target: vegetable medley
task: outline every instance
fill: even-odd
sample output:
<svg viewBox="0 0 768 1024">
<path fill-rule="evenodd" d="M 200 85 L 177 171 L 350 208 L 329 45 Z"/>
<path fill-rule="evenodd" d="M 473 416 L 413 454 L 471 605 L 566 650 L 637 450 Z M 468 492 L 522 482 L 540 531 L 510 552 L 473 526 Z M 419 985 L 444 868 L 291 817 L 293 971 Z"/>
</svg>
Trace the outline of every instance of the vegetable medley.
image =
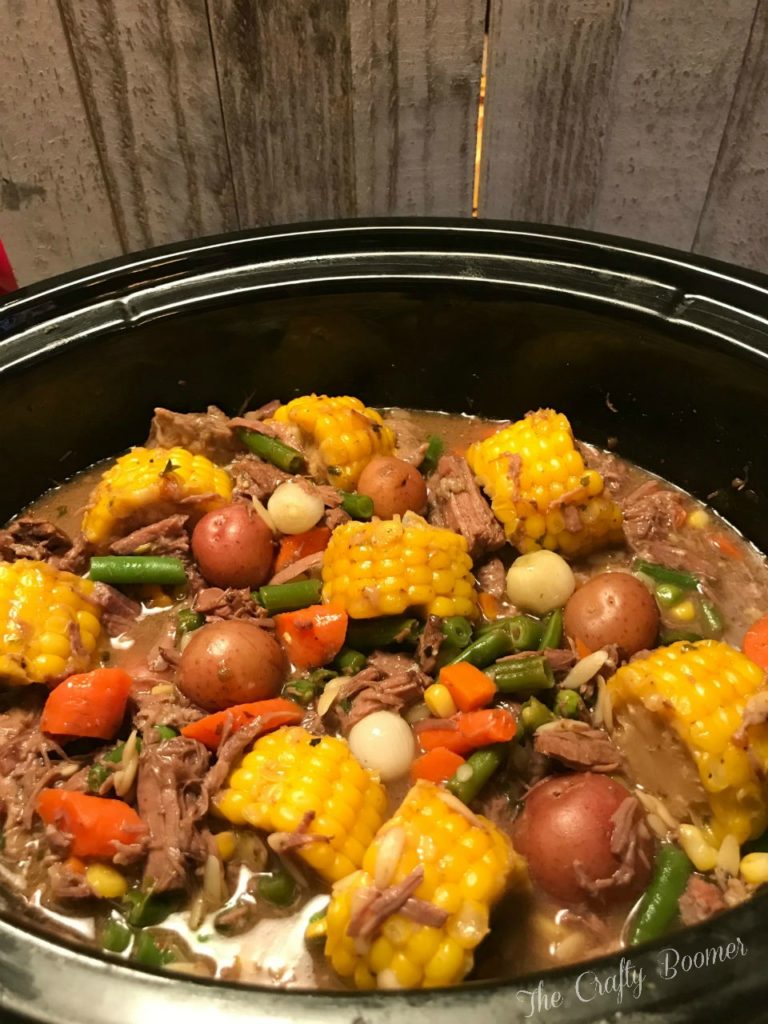
<svg viewBox="0 0 768 1024">
<path fill-rule="evenodd" d="M 425 987 L 540 969 L 641 943 L 734 906 L 768 880 L 768 615 L 768 572 L 761 556 L 710 509 L 612 454 L 575 441 L 565 414 L 540 409 L 513 423 L 366 408 L 357 398 L 308 395 L 231 418 L 216 408 L 185 415 L 157 409 L 147 443 L 61 486 L 0 530 L 0 802 L 3 880 L 24 906 L 107 951 L 141 964 L 236 979 L 368 989 Z"/>
</svg>

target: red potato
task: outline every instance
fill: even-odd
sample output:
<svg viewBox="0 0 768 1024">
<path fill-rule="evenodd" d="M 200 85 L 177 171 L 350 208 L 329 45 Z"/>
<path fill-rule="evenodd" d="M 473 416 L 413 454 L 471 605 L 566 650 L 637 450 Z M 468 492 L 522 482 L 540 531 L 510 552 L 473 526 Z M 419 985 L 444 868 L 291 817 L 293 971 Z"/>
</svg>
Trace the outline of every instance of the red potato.
<svg viewBox="0 0 768 1024">
<path fill-rule="evenodd" d="M 260 586 L 270 575 L 273 556 L 273 539 L 271 530 L 251 506 L 242 501 L 209 512 L 199 520 L 192 534 L 192 552 L 205 578 L 215 586 L 240 588 Z"/>
<path fill-rule="evenodd" d="M 637 854 L 630 880 L 622 884 L 598 884 L 603 880 L 610 879 L 621 865 L 621 858 L 611 851 L 611 841 L 614 831 L 613 815 L 630 795 L 625 787 L 605 776 L 591 773 L 579 773 L 551 779 L 534 788 L 526 800 L 523 812 L 516 824 L 514 844 L 527 859 L 532 879 L 550 895 L 568 905 L 588 902 L 603 904 L 625 901 L 645 888 L 649 882 L 653 850 L 653 841 L 646 827 L 637 836 Z"/>
<path fill-rule="evenodd" d="M 245 621 L 231 620 L 206 625 L 194 632 L 182 655 L 178 675 L 178 686 L 187 697 L 202 709 L 212 712 L 273 697 L 279 692 L 286 670 L 286 663 L 283 651 L 271 631 Z"/>
<path fill-rule="evenodd" d="M 653 597 L 645 585 L 633 576 L 623 572 L 604 572 L 593 577 L 575 591 L 566 604 L 564 615 L 564 629 L 567 636 L 574 640 L 578 640 L 592 652 L 610 644 L 616 644 L 624 658 L 655 645 L 660 623 L 659 612 Z"/>
<path fill-rule="evenodd" d="M 415 467 L 393 456 L 377 456 L 370 461 L 361 474 L 357 486 L 358 492 L 372 498 L 375 515 L 383 519 L 390 519 L 397 515 L 402 515 L 408 511 L 422 513 L 426 510 L 427 498 L 427 488 L 424 478 Z"/>
</svg>

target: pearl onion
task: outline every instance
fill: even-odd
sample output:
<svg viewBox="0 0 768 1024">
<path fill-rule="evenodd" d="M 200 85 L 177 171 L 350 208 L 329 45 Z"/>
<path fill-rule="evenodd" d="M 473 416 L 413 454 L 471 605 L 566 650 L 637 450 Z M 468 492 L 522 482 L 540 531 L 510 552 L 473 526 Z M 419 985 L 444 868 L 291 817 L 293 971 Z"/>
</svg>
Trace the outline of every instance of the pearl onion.
<svg viewBox="0 0 768 1024">
<path fill-rule="evenodd" d="M 364 767 L 379 774 L 381 781 L 386 782 L 399 778 L 407 772 L 414 758 L 415 746 L 413 734 L 408 724 L 397 714 L 387 711 L 378 711 L 367 716 L 351 728 L 348 738 L 349 745 L 353 754 Z"/>
<path fill-rule="evenodd" d="M 564 605 L 575 590 L 575 578 L 569 565 L 560 555 L 548 550 L 538 550 L 517 558 L 508 571 L 506 581 L 507 594 L 511 602 L 520 609 L 542 615 Z"/>
<path fill-rule="evenodd" d="M 268 502 L 267 509 L 276 529 L 282 534 L 297 534 L 305 532 L 315 526 L 322 516 L 324 511 L 323 501 L 318 495 L 310 494 L 300 485 L 291 481 L 287 481 L 276 488 Z"/>
</svg>

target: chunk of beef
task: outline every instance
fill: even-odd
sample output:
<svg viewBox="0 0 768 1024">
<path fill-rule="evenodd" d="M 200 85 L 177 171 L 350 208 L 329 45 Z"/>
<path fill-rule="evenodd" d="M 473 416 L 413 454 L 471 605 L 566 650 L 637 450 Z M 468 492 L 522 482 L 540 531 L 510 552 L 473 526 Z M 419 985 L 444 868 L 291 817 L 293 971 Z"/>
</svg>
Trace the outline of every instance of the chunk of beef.
<svg viewBox="0 0 768 1024">
<path fill-rule="evenodd" d="M 420 636 L 416 652 L 416 660 L 422 672 L 429 675 L 433 674 L 437 664 L 437 657 L 445 638 L 443 633 L 441 620 L 438 616 L 430 615 Z"/>
<path fill-rule="evenodd" d="M 267 618 L 267 611 L 254 601 L 250 589 L 206 587 L 196 592 L 193 603 L 193 609 L 205 615 L 207 622 L 235 619 L 259 620 L 260 623 L 268 628 L 273 625 L 272 620 Z"/>
<path fill-rule="evenodd" d="M 687 559 L 691 555 L 675 543 L 675 535 L 685 522 L 687 511 L 684 497 L 681 493 L 666 487 L 660 481 L 650 480 L 637 487 L 620 502 L 622 508 L 624 533 L 627 544 L 634 553 L 663 561 L 667 564 L 680 563 L 680 558 Z"/>
<path fill-rule="evenodd" d="M 679 911 L 681 920 L 684 925 L 695 925 L 726 909 L 728 905 L 722 891 L 717 885 L 698 874 L 692 874 L 689 879 L 685 890 L 679 900 Z"/>
<path fill-rule="evenodd" d="M 502 561 L 498 558 L 491 558 L 474 571 L 481 590 L 496 598 L 500 598 L 504 596 L 506 588 L 506 572 Z"/>
<path fill-rule="evenodd" d="M 621 755 L 608 734 L 599 729 L 595 729 L 583 722 L 563 719 L 537 730 L 534 737 L 534 747 L 537 752 L 557 760 L 569 767 L 578 770 L 589 770 L 597 772 L 607 772 L 616 770 L 622 763 Z"/>
<path fill-rule="evenodd" d="M 351 517 L 340 507 L 326 509 L 322 523 L 332 531 L 341 525 L 350 521 Z"/>
<path fill-rule="evenodd" d="M 93 547 L 80 532 L 75 537 L 69 550 L 60 556 L 53 557 L 50 562 L 61 571 L 66 571 L 81 575 L 85 573 L 89 567 L 90 558 L 93 552 Z"/>
<path fill-rule="evenodd" d="M 165 742 L 145 745 L 140 756 L 137 787 L 137 809 L 149 831 L 148 856 L 144 872 L 144 882 L 159 893 L 186 888 L 189 870 L 204 861 L 207 854 L 207 845 L 199 829 L 200 822 L 207 812 L 209 802 L 203 783 L 208 768 L 209 756 L 204 746 L 196 741 L 180 736 Z"/>
<path fill-rule="evenodd" d="M 93 891 L 88 884 L 84 873 L 75 871 L 66 863 L 56 862 L 50 866 L 47 873 L 48 877 L 48 890 L 55 901 L 66 902 L 82 899 L 92 899 L 94 895 Z"/>
<path fill-rule="evenodd" d="M 109 550 L 113 553 L 119 555 L 140 553 L 161 556 L 187 557 L 190 551 L 190 538 L 186 528 L 188 516 L 177 514 L 140 528 L 112 543 Z"/>
<path fill-rule="evenodd" d="M 205 412 L 179 413 L 163 408 L 156 408 L 146 443 L 148 447 L 171 448 L 177 446 L 183 447 L 196 454 L 201 454 L 218 463 L 226 463 L 242 450 L 242 445 L 237 436 L 229 427 L 229 417 L 220 409 L 212 405 Z"/>
<path fill-rule="evenodd" d="M 245 751 L 264 731 L 266 724 L 262 717 L 257 717 L 249 723 L 236 731 L 231 733 L 229 723 L 225 720 L 220 742 L 216 752 L 216 762 L 206 775 L 205 782 L 205 790 L 210 798 L 222 788 L 232 769 Z"/>
<path fill-rule="evenodd" d="M 92 600 L 101 608 L 101 619 L 104 626 L 110 636 L 116 636 L 126 631 L 135 621 L 141 611 L 140 605 L 109 585 L 99 582 L 94 585 Z"/>
<path fill-rule="evenodd" d="M 20 559 L 28 559 L 46 561 L 65 554 L 72 548 L 72 542 L 69 536 L 49 521 L 37 519 L 32 516 L 21 516 L 10 524 L 6 529 L 0 530 L 0 560 L 11 562 Z"/>
<path fill-rule="evenodd" d="M 290 479 L 290 475 L 251 454 L 246 454 L 234 461 L 230 468 L 234 483 L 233 497 L 248 500 L 255 499 L 262 502 L 269 498 L 275 489 L 282 483 Z"/>
<path fill-rule="evenodd" d="M 131 692 L 131 701 L 135 708 L 133 719 L 134 726 L 141 732 L 145 743 L 155 742 L 161 738 L 156 731 L 157 726 L 164 725 L 180 730 L 186 725 L 203 718 L 203 712 L 190 702 L 172 683 L 162 682 L 149 688 L 141 678 L 134 685 Z"/>
<path fill-rule="evenodd" d="M 371 713 L 381 710 L 390 710 L 398 713 L 421 697 L 424 689 L 430 682 L 413 660 L 403 655 L 375 652 L 371 657 L 365 669 L 348 679 L 339 689 L 335 710 L 343 731 L 347 732 L 358 722 Z M 348 712 L 343 711 L 338 702 L 349 699 L 352 703 Z"/>
<path fill-rule="evenodd" d="M 465 460 L 456 456 L 442 456 L 435 471 L 428 479 L 429 519 L 432 524 L 451 529 L 465 537 L 473 562 L 500 548 L 505 544 L 504 532 L 481 493 Z"/>
<path fill-rule="evenodd" d="M 418 425 L 410 414 L 403 412 L 398 412 L 385 416 L 385 424 L 396 433 L 396 444 L 395 455 L 401 460 L 418 467 L 422 462 L 428 446 L 428 442 L 423 429 Z"/>
</svg>

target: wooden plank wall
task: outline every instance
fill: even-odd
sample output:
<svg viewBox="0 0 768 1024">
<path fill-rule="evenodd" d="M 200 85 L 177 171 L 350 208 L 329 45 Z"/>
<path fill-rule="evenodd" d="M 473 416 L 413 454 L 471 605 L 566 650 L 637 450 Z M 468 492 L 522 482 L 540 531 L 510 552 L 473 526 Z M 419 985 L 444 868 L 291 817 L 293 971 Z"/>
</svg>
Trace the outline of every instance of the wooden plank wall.
<svg viewBox="0 0 768 1024">
<path fill-rule="evenodd" d="M 487 87 L 479 178 L 479 215 L 591 228 L 689 249 L 768 271 L 768 0 L 698 0 L 694 6 L 663 0 L 1 0 L 0 5 L 0 81 L 0 232 L 23 284 L 103 258 L 161 243 L 248 226 L 337 217 L 404 215 L 471 216 L 481 70 L 486 39 Z"/>
</svg>

